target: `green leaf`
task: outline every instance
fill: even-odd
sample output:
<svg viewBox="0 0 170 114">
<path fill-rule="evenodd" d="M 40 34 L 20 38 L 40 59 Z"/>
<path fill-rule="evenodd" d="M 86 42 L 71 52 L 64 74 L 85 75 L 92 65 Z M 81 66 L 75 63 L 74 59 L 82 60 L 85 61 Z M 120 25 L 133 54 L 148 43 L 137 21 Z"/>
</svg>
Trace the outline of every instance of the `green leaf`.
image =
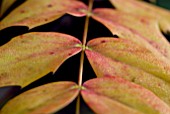
<svg viewBox="0 0 170 114">
<path fill-rule="evenodd" d="M 59 33 L 49 32 L 37 32 L 33 33 L 30 33 L 18 36 L 12 39 L 11 41 L 4 45 L 0 47 L 0 63 L 1 67 L 0 68 L 0 86 L 15 85 L 19 85 L 23 87 L 24 87 L 34 81 L 45 75 L 50 72 L 55 72 L 62 63 L 68 58 L 76 54 L 81 51 L 81 44 L 79 40 L 71 36 Z"/>
<path fill-rule="evenodd" d="M 44 0 L 38 1 L 32 0 L 28 0 L 14 10 L 7 16 L 2 20 L 0 26 L 0 30 L 10 26 L 28 26 L 30 29 L 37 26 L 53 21 L 59 18 L 65 14 L 67 13 L 76 16 L 82 16 L 86 15 L 80 10 L 85 10 L 87 6 L 86 6 L 81 2 L 74 0 L 64 0 L 66 1 L 60 0 Z"/>
<path fill-rule="evenodd" d="M 2 0 L 0 11 L 0 18 L 5 12 L 16 0 Z"/>
<path fill-rule="evenodd" d="M 144 47 L 146 46 L 142 46 L 135 44 L 135 43 L 125 39 L 105 38 L 100 38 L 92 40 L 87 44 L 86 56 L 87 55 L 89 61 L 97 76 L 97 77 L 101 77 L 110 75 L 123 77 L 125 79 L 136 83 L 139 84 L 152 91 L 162 99 L 170 105 L 170 83 L 169 85 L 170 79 L 170 66 L 167 62 L 160 59 L 156 56 L 149 50 Z"/>
<path fill-rule="evenodd" d="M 93 111 L 99 114 L 148 114 L 168 114 L 170 113 L 170 109 L 168 105 L 166 104 L 151 92 L 144 88 L 140 86 L 125 80 L 119 77 L 108 76 L 106 77 L 89 80 L 82 85 L 87 89 L 82 90 L 81 93 L 85 101 L 90 107 Z"/>
<path fill-rule="evenodd" d="M 0 113 L 3 114 L 42 114 L 53 113 L 61 109 L 73 101 L 77 96 L 79 92 L 79 90 L 77 86 L 78 85 L 73 82 L 54 82 L 52 83 L 40 86 L 25 92 L 19 95 L 11 100 L 1 109 Z"/>
<path fill-rule="evenodd" d="M 92 16 L 94 19 L 100 22 L 106 26 L 112 33 L 117 35 L 121 38 L 127 39 L 132 41 L 138 44 L 139 45 L 144 46 L 148 49 L 152 51 L 155 55 L 156 56 L 161 56 L 161 59 L 163 54 L 164 58 L 164 59 L 168 59 L 169 62 L 170 56 L 170 47 L 169 43 L 163 35 L 159 29 L 159 25 L 158 21 L 154 18 L 152 18 L 147 15 L 143 15 L 141 16 L 136 14 L 128 13 L 111 9 L 101 8 L 103 9 L 95 9 Z"/>
<path fill-rule="evenodd" d="M 111 3 L 119 10 L 125 12 L 127 12 L 143 16 L 149 16 L 157 20 L 162 31 L 166 33 L 169 32 L 170 32 L 170 12 L 167 10 L 160 7 L 154 6 L 156 5 L 149 4 L 145 2 L 136 0 L 125 0 L 127 1 L 121 0 L 110 0 Z"/>
</svg>

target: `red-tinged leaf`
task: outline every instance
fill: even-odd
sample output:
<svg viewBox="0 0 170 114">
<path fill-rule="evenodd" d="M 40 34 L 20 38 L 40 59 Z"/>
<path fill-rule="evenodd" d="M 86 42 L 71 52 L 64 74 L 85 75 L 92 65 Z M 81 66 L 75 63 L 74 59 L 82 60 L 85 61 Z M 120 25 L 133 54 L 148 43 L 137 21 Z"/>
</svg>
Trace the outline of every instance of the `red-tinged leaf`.
<svg viewBox="0 0 170 114">
<path fill-rule="evenodd" d="M 1 6 L 0 9 L 0 18 L 5 12 L 5 11 L 17 0 L 2 0 Z"/>
<path fill-rule="evenodd" d="M 49 84 L 48 84 L 32 89 L 21 94 L 11 100 L 1 109 L 0 113 L 3 114 L 46 114 L 53 113 L 61 109 L 66 106 L 74 100 L 77 96 L 79 92 L 78 85 L 73 82 L 54 82 Z"/>
<path fill-rule="evenodd" d="M 103 9 L 95 9 L 92 17 L 103 24 L 108 28 L 110 29 L 110 30 L 113 34 L 117 34 L 120 38 L 124 38 L 132 41 L 139 44 L 137 45 L 141 45 L 146 47 L 146 48 L 152 51 L 155 55 L 156 56 L 162 56 L 162 55 L 167 59 L 169 60 L 170 58 L 170 47 L 169 43 L 163 35 L 159 29 L 159 24 L 157 20 L 146 15 L 142 16 L 136 15 L 137 14 L 127 13 L 111 9 L 105 9 L 101 8 Z"/>
<path fill-rule="evenodd" d="M 167 10 L 160 7 L 154 6 L 156 5 L 149 4 L 143 1 L 135 0 L 110 0 L 111 3 L 119 10 L 125 12 L 133 13 L 138 15 L 147 16 L 153 17 L 154 19 L 158 20 L 159 25 L 163 32 L 164 30 L 165 34 L 166 32 L 170 32 L 170 11 Z"/>
<path fill-rule="evenodd" d="M 81 91 L 83 98 L 93 111 L 99 114 L 105 114 L 103 113 L 110 114 L 169 114 L 170 112 L 170 107 L 151 92 L 144 88 L 140 86 L 130 82 L 118 77 L 109 76 L 107 77 L 100 78 L 89 80 L 82 85 L 86 88 L 85 89 Z"/>
<path fill-rule="evenodd" d="M 101 77 L 110 75 L 119 76 L 125 79 L 141 85 L 155 93 L 158 96 L 163 100 L 170 105 L 170 83 L 169 85 L 170 77 L 170 65 L 152 54 L 152 52 L 143 47 L 132 42 L 124 39 L 106 38 L 98 38 L 100 39 L 95 39 L 88 42 L 87 46 L 87 50 L 85 51 L 89 61 L 97 76 L 97 77 Z"/>
<path fill-rule="evenodd" d="M 36 26 L 38 26 L 52 21 L 59 18 L 60 17 L 65 14 L 68 13 L 72 15 L 79 16 L 83 16 L 85 15 L 82 10 L 86 10 L 88 8 L 86 8 L 87 6 L 81 2 L 74 0 L 44 0 L 38 1 L 32 0 L 28 0 L 20 6 L 18 7 L 14 10 L 6 17 L 1 21 L 0 26 L 0 30 L 7 27 L 12 26 L 28 26 L 30 29 Z"/>
<path fill-rule="evenodd" d="M 68 58 L 76 54 L 81 51 L 81 44 L 79 40 L 71 36 L 59 33 L 49 32 L 42 32 L 44 33 L 39 32 L 35 33 L 30 33 L 19 36 L 12 39 L 11 41 L 4 45 L 0 47 L 0 63 L 1 67 L 0 68 L 0 86 L 15 85 L 19 85 L 23 87 L 27 85 L 45 75 L 50 72 L 55 72 L 62 63 Z"/>
</svg>

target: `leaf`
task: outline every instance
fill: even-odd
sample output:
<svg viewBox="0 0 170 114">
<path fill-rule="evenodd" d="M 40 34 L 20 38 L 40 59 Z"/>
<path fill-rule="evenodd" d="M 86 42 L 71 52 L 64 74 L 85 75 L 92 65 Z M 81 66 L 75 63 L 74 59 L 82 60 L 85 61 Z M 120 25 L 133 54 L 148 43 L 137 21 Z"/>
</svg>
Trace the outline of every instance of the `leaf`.
<svg viewBox="0 0 170 114">
<path fill-rule="evenodd" d="M 25 92 L 19 95 L 11 100 L 4 106 L 0 112 L 2 114 L 36 114 L 53 113 L 61 109 L 67 105 L 74 100 L 77 96 L 79 92 L 79 91 L 76 84 L 73 82 L 54 82 L 52 83 L 40 86 Z"/>
<path fill-rule="evenodd" d="M 111 9 L 103 8 L 101 9 L 95 9 L 92 16 L 94 19 L 100 22 L 106 26 L 112 33 L 117 35 L 121 38 L 124 38 L 132 41 L 138 44 L 139 45 L 144 46 L 148 49 L 152 51 L 155 55 L 156 56 L 161 56 L 161 58 L 163 58 L 162 55 L 169 61 L 170 57 L 170 47 L 169 43 L 162 34 L 159 29 L 159 24 L 157 20 L 155 20 L 155 18 L 148 17 L 147 15 L 143 15 L 141 16 L 136 14 L 128 13 Z"/>
<path fill-rule="evenodd" d="M 0 67 L 0 86 L 13 85 L 19 85 L 23 87 L 24 87 L 34 81 L 45 75 L 50 72 L 55 72 L 62 63 L 68 58 L 76 54 L 81 51 L 81 44 L 79 40 L 71 36 L 59 33 L 49 32 L 37 32 L 33 33 L 30 33 L 18 36 L 12 39 L 11 41 L 4 45 L 0 47 L 0 63 L 2 67 Z"/>
<path fill-rule="evenodd" d="M 98 38 L 100 39 L 95 39 L 88 42 L 87 46 L 89 50 L 86 51 L 87 55 L 89 53 L 87 52 L 93 53 L 97 52 L 107 57 L 118 61 L 123 62 L 130 65 L 141 69 L 145 71 L 161 78 L 170 82 L 170 65 L 164 61 L 158 58 L 160 57 L 155 57 L 153 53 L 149 50 L 147 50 L 143 45 L 143 47 L 136 44 L 128 40 L 121 39 L 107 38 Z M 90 57 L 90 54 L 89 55 Z"/>
<path fill-rule="evenodd" d="M 123 77 L 125 79 L 141 85 L 148 89 L 152 91 L 162 99 L 170 105 L 170 83 L 169 85 L 170 79 L 170 66 L 167 62 L 163 61 L 156 56 L 149 50 L 147 49 L 143 46 L 138 45 L 130 41 L 125 39 L 105 38 L 97 38 L 99 39 L 94 39 L 88 42 L 87 47 L 86 54 L 91 65 L 97 76 L 97 77 L 101 77 L 110 75 Z"/>
<path fill-rule="evenodd" d="M 158 20 L 159 25 L 162 31 L 166 32 L 164 33 L 170 32 L 170 12 L 167 10 L 156 6 L 151 4 L 146 3 L 142 1 L 134 0 L 125 0 L 127 1 L 121 0 L 110 0 L 111 3 L 119 10 L 124 12 L 128 12 L 133 13 L 139 15 L 145 16 L 149 16 L 153 17 L 153 18 Z M 122 3 L 123 1 L 123 5 Z M 125 7 L 126 5 L 126 9 Z"/>
<path fill-rule="evenodd" d="M 159 114 L 168 114 L 170 113 L 170 109 L 167 104 L 166 104 L 151 92 L 140 86 L 130 82 L 118 77 L 117 77 L 110 76 L 101 78 L 93 79 L 92 79 L 88 81 L 83 84 L 86 89 L 82 90 L 81 93 L 85 101 L 90 107 L 94 111 L 99 114 L 105 114 L 103 113 L 110 114 Z"/>
<path fill-rule="evenodd" d="M 86 6 L 81 2 L 74 0 L 42 0 L 40 1 L 30 0 L 25 1 L 22 5 L 18 7 L 14 10 L 7 16 L 1 21 L 0 26 L 0 30 L 10 26 L 28 26 L 29 28 L 30 29 L 37 26 L 53 21 L 59 18 L 65 14 L 67 13 L 73 15 L 78 16 L 82 16 L 86 15 L 80 10 L 86 10 Z"/>
<path fill-rule="evenodd" d="M 16 0 L 2 0 L 0 11 L 0 18 L 5 12 Z"/>
</svg>

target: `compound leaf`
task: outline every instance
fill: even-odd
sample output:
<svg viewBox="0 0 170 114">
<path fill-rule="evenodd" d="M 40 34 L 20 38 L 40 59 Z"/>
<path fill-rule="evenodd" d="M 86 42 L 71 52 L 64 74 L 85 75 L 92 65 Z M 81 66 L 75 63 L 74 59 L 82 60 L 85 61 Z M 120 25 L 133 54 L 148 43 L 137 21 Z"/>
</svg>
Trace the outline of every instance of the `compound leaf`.
<svg viewBox="0 0 170 114">
<path fill-rule="evenodd" d="M 44 0 L 38 1 L 32 0 L 28 0 L 15 9 L 0 22 L 0 30 L 12 26 L 26 26 L 30 29 L 37 26 L 51 22 L 59 18 L 65 14 L 69 14 L 80 17 L 87 15 L 84 36 L 85 36 L 90 16 L 104 25 L 115 35 L 116 34 L 120 38 L 106 37 L 93 39 L 84 46 L 85 37 L 83 37 L 83 47 L 79 40 L 72 36 L 60 33 L 48 32 L 36 32 L 24 34 L 13 38 L 11 41 L 0 47 L 0 76 L 0 86 L 18 85 L 24 87 L 28 85 L 32 82 L 40 78 L 50 72 L 55 72 L 66 59 L 78 53 L 83 49 L 80 60 L 79 84 L 81 84 L 83 69 L 82 65 L 84 57 L 84 48 L 88 59 L 98 78 L 92 79 L 84 83 L 83 87 L 79 87 L 75 82 L 55 82 L 32 89 L 21 94 L 15 97 L 4 106 L 0 112 L 2 114 L 14 113 L 21 114 L 25 114 L 30 113 L 34 114 L 41 113 L 54 113 L 67 105 L 77 97 L 80 89 L 84 100 L 95 113 L 102 114 L 123 114 L 170 114 L 170 108 L 170 45 L 161 32 L 168 33 L 170 30 L 170 13 L 164 9 L 159 8 L 137 0 L 109 0 L 117 9 L 103 8 L 97 8 L 90 12 L 90 8 L 92 7 L 92 1 L 88 3 L 91 3 L 87 12 L 87 7 L 84 3 L 77 0 Z"/>
</svg>

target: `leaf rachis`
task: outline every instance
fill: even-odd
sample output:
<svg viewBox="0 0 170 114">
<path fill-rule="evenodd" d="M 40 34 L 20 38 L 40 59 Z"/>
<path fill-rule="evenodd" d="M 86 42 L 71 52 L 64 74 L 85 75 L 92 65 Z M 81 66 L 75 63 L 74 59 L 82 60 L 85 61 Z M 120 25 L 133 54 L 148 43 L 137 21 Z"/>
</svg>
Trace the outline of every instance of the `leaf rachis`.
<svg viewBox="0 0 170 114">
<path fill-rule="evenodd" d="M 83 42 L 82 49 L 80 60 L 79 74 L 78 78 L 79 77 L 78 81 L 78 85 L 81 86 L 82 86 L 82 82 L 83 70 L 84 56 L 84 52 L 86 48 L 85 48 L 87 37 L 88 31 L 89 21 L 90 15 L 87 15 L 86 18 L 84 28 L 83 39 L 82 44 Z M 80 94 L 77 99 L 76 108 L 76 114 L 80 114 Z M 89 6 L 87 14 L 90 14 L 93 6 L 93 0 L 89 0 L 89 5 L 87 6 Z"/>
</svg>

